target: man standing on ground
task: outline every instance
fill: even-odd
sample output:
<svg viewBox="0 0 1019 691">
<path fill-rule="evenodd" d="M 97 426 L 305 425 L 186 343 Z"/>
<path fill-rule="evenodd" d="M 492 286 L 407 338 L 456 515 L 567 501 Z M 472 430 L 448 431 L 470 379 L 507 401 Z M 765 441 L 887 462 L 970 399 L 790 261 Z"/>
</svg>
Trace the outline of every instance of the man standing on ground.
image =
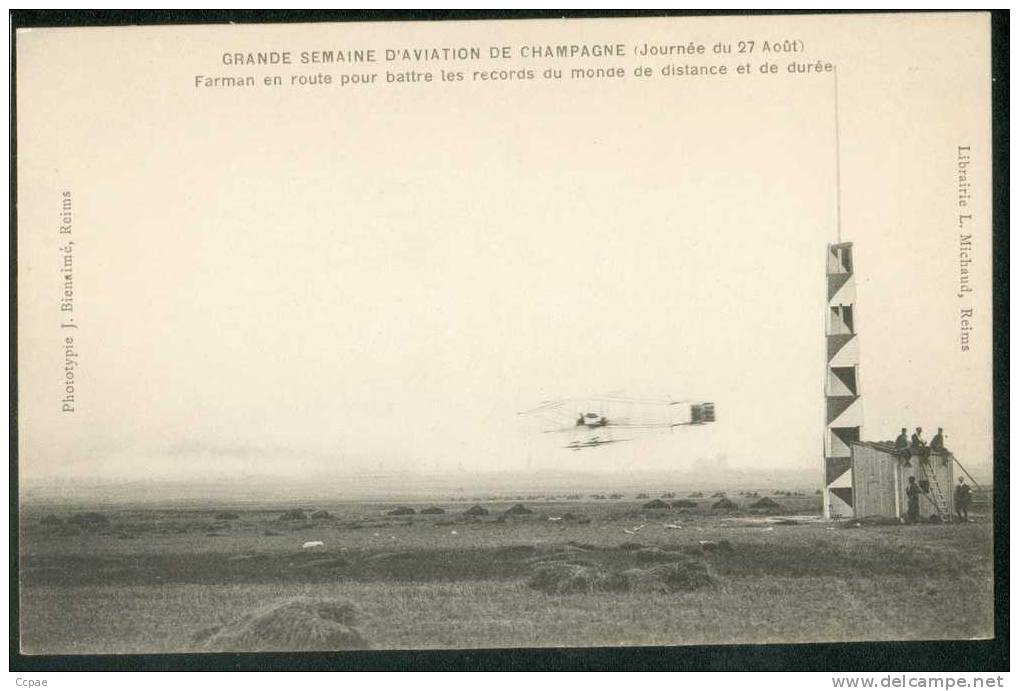
<svg viewBox="0 0 1019 691">
<path fill-rule="evenodd" d="M 964 478 L 960 476 L 958 479 L 958 484 L 955 488 L 954 493 L 954 502 L 956 514 L 960 521 L 969 522 L 968 514 L 968 510 L 971 500 L 971 488 L 964 482 Z"/>
<path fill-rule="evenodd" d="M 913 525 L 919 521 L 919 497 L 921 492 L 920 487 L 916 484 L 916 480 L 914 476 L 909 476 L 906 492 L 908 503 L 906 522 Z"/>
</svg>

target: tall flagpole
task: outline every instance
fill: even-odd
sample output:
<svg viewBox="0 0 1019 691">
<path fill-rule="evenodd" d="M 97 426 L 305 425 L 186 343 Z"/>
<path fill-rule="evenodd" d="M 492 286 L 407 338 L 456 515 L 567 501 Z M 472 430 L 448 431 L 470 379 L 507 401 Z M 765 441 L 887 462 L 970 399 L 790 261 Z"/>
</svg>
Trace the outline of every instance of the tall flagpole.
<svg viewBox="0 0 1019 691">
<path fill-rule="evenodd" d="M 838 86 L 837 65 L 834 70 L 834 117 L 835 139 L 835 165 L 836 209 L 836 243 L 841 243 L 841 187 L 840 142 Z"/>
</svg>

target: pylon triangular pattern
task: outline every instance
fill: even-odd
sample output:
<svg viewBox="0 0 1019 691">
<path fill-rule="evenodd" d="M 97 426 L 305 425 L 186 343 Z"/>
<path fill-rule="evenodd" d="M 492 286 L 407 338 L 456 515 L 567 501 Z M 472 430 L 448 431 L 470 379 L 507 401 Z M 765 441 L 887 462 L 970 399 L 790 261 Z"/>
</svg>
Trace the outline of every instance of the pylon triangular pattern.
<svg viewBox="0 0 1019 691">
<path fill-rule="evenodd" d="M 828 254 L 828 260 L 827 273 L 831 274 L 838 273 L 849 273 L 839 257 L 837 252 L 833 247 L 829 247 Z"/>
<path fill-rule="evenodd" d="M 829 314 L 828 335 L 851 335 L 853 331 L 843 318 L 840 307 L 830 307 Z"/>
<path fill-rule="evenodd" d="M 853 507 L 853 491 L 852 487 L 831 487 L 830 490 L 833 494 L 846 503 L 849 507 Z"/>
<path fill-rule="evenodd" d="M 850 469 L 852 463 L 851 458 L 846 457 L 844 458 L 826 458 L 826 484 L 831 485 L 831 483 Z"/>
<path fill-rule="evenodd" d="M 851 274 L 847 273 L 839 273 L 835 274 L 830 274 L 827 276 L 828 286 L 828 300 L 830 301 L 844 284 L 851 278 Z"/>
<path fill-rule="evenodd" d="M 833 334 L 827 336 L 827 360 L 830 362 L 841 349 L 855 337 L 855 334 Z"/>
<path fill-rule="evenodd" d="M 854 515 L 853 500 L 853 443 L 859 441 L 863 419 L 858 387 L 859 343 L 856 339 L 854 313 L 856 294 L 852 242 L 828 245 L 826 259 L 827 304 L 826 333 L 827 369 L 825 382 L 826 414 L 826 427 L 824 439 L 824 451 L 826 486 L 823 495 L 825 517 L 834 518 Z"/>
<path fill-rule="evenodd" d="M 854 395 L 854 392 L 848 388 L 842 380 L 829 371 L 829 374 L 826 391 L 827 396 L 849 396 Z"/>
<path fill-rule="evenodd" d="M 852 395 L 857 395 L 856 370 L 854 367 L 831 367 L 830 371 L 838 380 L 842 382 Z"/>
<path fill-rule="evenodd" d="M 862 425 L 862 407 L 859 402 L 859 398 L 857 395 L 849 406 L 828 423 L 830 426 L 845 427 L 852 427 Z"/>
<path fill-rule="evenodd" d="M 829 396 L 827 399 L 827 424 L 831 424 L 835 420 L 856 401 L 857 396 Z"/>
<path fill-rule="evenodd" d="M 829 299 L 829 303 L 833 305 L 851 305 L 855 303 L 856 299 L 855 279 L 853 278 L 853 274 L 848 274 L 848 278 L 842 286 Z"/>
<path fill-rule="evenodd" d="M 860 427 L 832 427 L 830 429 L 832 433 L 848 446 L 850 443 L 859 441 L 860 431 Z"/>
</svg>

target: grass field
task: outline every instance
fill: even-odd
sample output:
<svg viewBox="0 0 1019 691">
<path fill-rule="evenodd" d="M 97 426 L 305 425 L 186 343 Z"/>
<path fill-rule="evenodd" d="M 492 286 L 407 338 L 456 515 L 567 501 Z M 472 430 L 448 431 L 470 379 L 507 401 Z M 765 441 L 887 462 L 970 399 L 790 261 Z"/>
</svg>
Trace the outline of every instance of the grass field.
<svg viewBox="0 0 1019 691">
<path fill-rule="evenodd" d="M 781 517 L 819 513 L 819 496 L 775 496 L 781 507 L 765 512 L 747 508 L 755 499 L 729 495 L 740 507 L 726 511 L 710 509 L 714 498 L 693 498 L 696 508 L 643 509 L 646 499 L 593 500 L 588 495 L 570 500 L 523 499 L 530 514 L 506 514 L 516 499 L 481 501 L 490 514 L 472 518 L 463 513 L 474 501 L 408 504 L 414 515 L 391 516 L 392 503 L 341 503 L 300 508 L 328 512 L 328 516 L 284 519 L 296 506 L 207 508 L 24 505 L 20 530 L 22 647 L 25 653 L 126 653 L 216 650 L 202 632 L 234 625 L 247 614 L 296 597 L 345 600 L 357 608 L 357 628 L 371 647 L 379 649 L 544 646 L 654 645 L 867 640 L 975 638 L 992 636 L 992 532 L 988 515 L 976 516 L 975 523 L 913 526 L 836 523 Z M 605 576 L 605 587 L 571 581 L 561 590 L 539 589 L 536 573 L 552 567 Z M 706 581 L 693 585 L 652 579 L 663 567 L 697 570 Z M 419 510 L 433 505 L 446 509 L 444 514 L 422 515 Z"/>
</svg>

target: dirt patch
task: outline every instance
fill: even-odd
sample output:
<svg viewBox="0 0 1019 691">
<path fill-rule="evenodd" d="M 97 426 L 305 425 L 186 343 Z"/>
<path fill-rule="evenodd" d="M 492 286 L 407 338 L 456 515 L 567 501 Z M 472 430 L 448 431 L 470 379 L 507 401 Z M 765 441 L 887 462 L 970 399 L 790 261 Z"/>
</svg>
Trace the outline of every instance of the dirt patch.
<svg viewBox="0 0 1019 691">
<path fill-rule="evenodd" d="M 639 564 L 676 562 L 684 558 L 680 552 L 676 551 L 667 551 L 654 546 L 636 551 L 633 556 Z"/>
<path fill-rule="evenodd" d="M 692 591 L 712 586 L 716 583 L 703 562 L 692 560 L 683 560 L 620 571 L 594 563 L 572 562 L 556 562 L 537 565 L 527 582 L 530 588 L 550 594 L 605 592 L 671 592 Z"/>
<path fill-rule="evenodd" d="M 838 523 L 837 525 L 842 528 L 852 528 L 872 526 L 897 526 L 902 523 L 898 518 L 881 516 L 868 516 Z"/>
<path fill-rule="evenodd" d="M 94 512 L 77 513 L 70 518 L 68 522 L 73 525 L 79 526 L 85 528 L 94 528 L 109 525 L 109 518 L 102 514 Z"/>
<path fill-rule="evenodd" d="M 625 580 L 621 574 L 612 572 L 595 564 L 564 562 L 555 562 L 538 565 L 526 583 L 530 588 L 551 594 L 583 593 L 604 591 L 620 592 L 625 590 Z"/>
<path fill-rule="evenodd" d="M 339 569 L 344 569 L 350 565 L 350 561 L 343 558 L 322 558 L 296 564 L 293 564 L 288 567 L 290 570 L 301 571 L 315 570 L 316 571 L 331 571 Z"/>
<path fill-rule="evenodd" d="M 518 556 L 529 556 L 538 553 L 539 549 L 533 545 L 521 544 L 523 545 L 514 545 L 497 548 L 493 551 L 493 556 L 497 557 Z"/>
<path fill-rule="evenodd" d="M 649 568 L 629 570 L 623 573 L 627 580 L 628 590 L 637 591 L 680 592 L 694 591 L 714 586 L 716 582 L 703 562 L 690 560 L 657 565 Z"/>
</svg>

